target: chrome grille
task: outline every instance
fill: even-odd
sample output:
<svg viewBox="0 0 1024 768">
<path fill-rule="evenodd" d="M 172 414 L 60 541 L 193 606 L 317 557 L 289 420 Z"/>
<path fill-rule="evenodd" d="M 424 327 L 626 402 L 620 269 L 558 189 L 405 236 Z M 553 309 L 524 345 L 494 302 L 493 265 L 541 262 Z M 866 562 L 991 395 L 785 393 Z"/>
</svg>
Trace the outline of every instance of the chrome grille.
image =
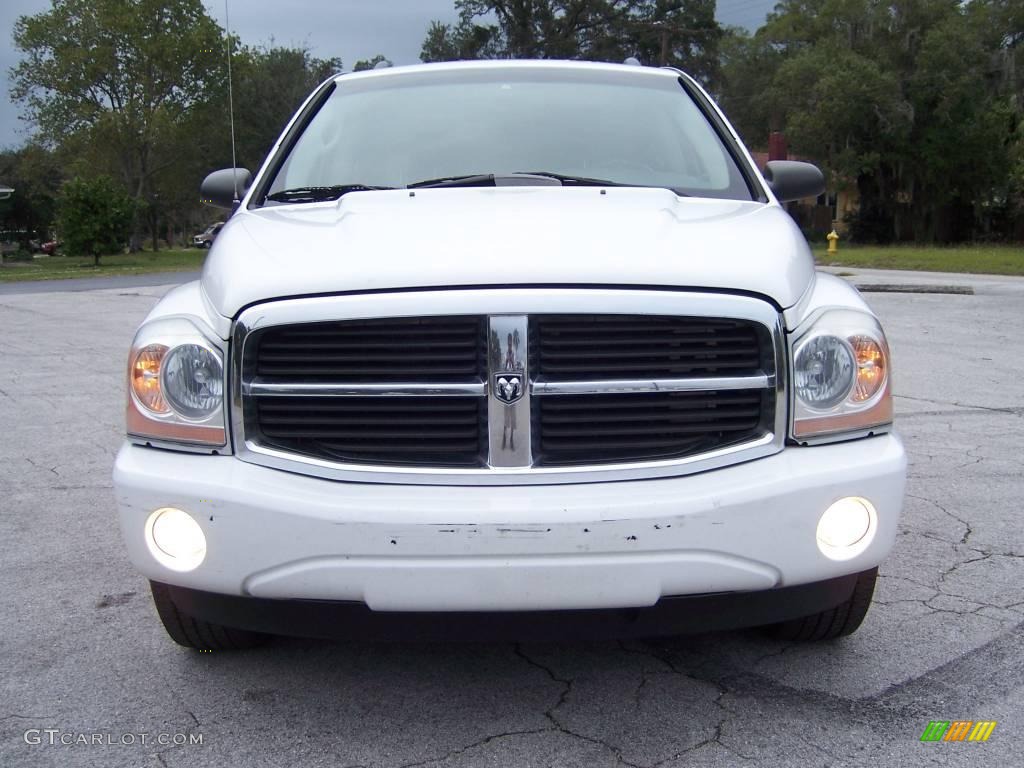
<svg viewBox="0 0 1024 768">
<path fill-rule="evenodd" d="M 236 325 L 233 344 L 234 448 L 243 460 L 311 474 L 363 481 L 447 483 L 571 482 L 680 474 L 764 456 L 782 449 L 785 395 L 780 377 L 783 343 L 778 313 L 764 302 L 744 297 L 623 290 L 614 294 L 626 304 L 672 309 L 675 313 L 529 312 L 539 305 L 604 308 L 610 292 L 559 290 L 497 290 L 431 292 L 416 296 L 416 306 L 442 310 L 417 317 L 390 317 L 409 302 L 400 295 L 360 297 L 357 309 L 371 316 L 337 320 L 352 308 L 346 297 L 299 299 L 260 305 L 242 313 Z M 525 303 L 526 313 L 500 313 Z"/>
<path fill-rule="evenodd" d="M 626 380 L 682 380 L 756 377 L 772 367 L 772 342 L 767 328 L 746 320 L 705 317 L 589 314 L 531 316 L 531 347 L 534 376 L 550 388 L 558 384 L 582 384 L 592 390 L 611 389 L 610 383 Z M 617 462 L 661 460 L 708 452 L 756 438 L 770 428 L 772 401 L 762 387 L 724 391 L 572 394 L 539 398 L 533 411 L 534 461 L 537 466 L 567 466 Z"/>
<path fill-rule="evenodd" d="M 487 367 L 483 317 L 452 316 L 355 320 L 277 326 L 253 333 L 248 340 L 252 353 L 248 366 L 253 397 L 247 409 L 247 431 L 258 434 L 262 443 L 270 448 L 314 458 L 347 463 L 405 466 L 484 467 L 486 403 L 480 395 Z M 467 395 L 431 396 L 429 387 L 457 382 L 475 383 L 480 391 Z M 421 386 L 420 396 L 396 396 L 387 389 L 389 382 Z M 371 390 L 385 388 L 379 395 Z"/>
</svg>

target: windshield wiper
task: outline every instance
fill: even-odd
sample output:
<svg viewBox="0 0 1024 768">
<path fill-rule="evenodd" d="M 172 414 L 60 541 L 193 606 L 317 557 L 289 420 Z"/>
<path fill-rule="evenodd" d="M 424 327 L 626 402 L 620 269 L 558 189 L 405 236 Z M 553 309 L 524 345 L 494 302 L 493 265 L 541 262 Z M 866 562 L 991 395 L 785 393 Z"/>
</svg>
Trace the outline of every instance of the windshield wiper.
<svg viewBox="0 0 1024 768">
<path fill-rule="evenodd" d="M 408 184 L 407 188 L 411 189 L 418 188 L 468 187 L 471 186 L 496 186 L 495 174 L 466 174 L 464 175 L 450 176 L 424 180 Z"/>
<path fill-rule="evenodd" d="M 591 178 L 544 171 L 529 171 L 527 172 L 517 172 L 516 175 L 529 176 L 539 176 L 559 180 L 563 185 L 570 186 L 646 186 L 642 185 L 627 184 L 603 179 Z"/>
<path fill-rule="evenodd" d="M 666 185 L 635 184 L 624 182 L 618 182 L 602 179 L 569 175 L 543 171 L 532 171 L 530 172 L 517 172 L 517 176 L 539 176 L 559 180 L 563 186 L 625 187 L 659 189 L 668 189 L 674 192 L 677 196 L 684 197 L 690 196 L 689 194 L 681 191 L 677 188 Z"/>
<path fill-rule="evenodd" d="M 268 195 L 265 199 L 269 201 L 294 203 L 307 202 L 317 202 L 337 199 L 350 192 L 389 190 L 395 188 L 383 186 L 372 186 L 360 184 L 345 184 L 343 185 L 317 186 L 303 187 L 284 190 Z"/>
<path fill-rule="evenodd" d="M 530 185 L 531 179 L 539 183 L 549 180 L 565 185 L 586 186 L 633 186 L 611 181 L 546 172 L 516 172 L 504 174 L 470 174 L 436 178 L 415 182 L 407 185 L 408 188 L 425 188 L 495 186 L 519 186 Z"/>
<path fill-rule="evenodd" d="M 408 188 L 472 187 L 477 186 L 520 186 L 529 184 L 531 177 L 540 182 L 547 179 L 558 182 L 564 186 L 645 186 L 607 180 L 543 171 L 518 171 L 513 173 L 503 174 L 470 174 L 437 178 L 407 184 Z"/>
</svg>

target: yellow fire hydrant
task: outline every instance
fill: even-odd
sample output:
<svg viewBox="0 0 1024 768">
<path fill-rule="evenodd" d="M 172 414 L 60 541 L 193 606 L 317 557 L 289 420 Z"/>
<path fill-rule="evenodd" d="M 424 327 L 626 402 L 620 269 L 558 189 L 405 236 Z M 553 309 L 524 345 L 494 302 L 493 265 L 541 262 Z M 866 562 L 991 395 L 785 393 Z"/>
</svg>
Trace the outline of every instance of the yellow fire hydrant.
<svg viewBox="0 0 1024 768">
<path fill-rule="evenodd" d="M 828 243 L 827 254 L 835 254 L 838 250 L 837 243 L 840 238 L 834 228 L 826 237 Z"/>
</svg>

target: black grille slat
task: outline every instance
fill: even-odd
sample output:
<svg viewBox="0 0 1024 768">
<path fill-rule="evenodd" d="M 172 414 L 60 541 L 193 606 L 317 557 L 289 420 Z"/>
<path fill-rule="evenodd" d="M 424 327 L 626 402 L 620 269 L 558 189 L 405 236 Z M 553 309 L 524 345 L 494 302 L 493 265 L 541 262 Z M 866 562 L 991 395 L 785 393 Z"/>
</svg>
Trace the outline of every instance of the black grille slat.
<svg viewBox="0 0 1024 768">
<path fill-rule="evenodd" d="M 486 434 L 486 401 L 480 397 L 390 397 L 369 395 L 352 397 L 282 396 L 251 398 L 247 417 L 264 445 L 294 454 L 349 463 L 393 464 L 401 466 L 479 467 L 485 464 Z M 250 375 L 267 384 L 306 384 L 469 383 L 486 379 L 485 318 L 478 316 L 450 316 L 348 320 L 276 326 L 258 332 L 247 348 Z"/>
<path fill-rule="evenodd" d="M 593 380 L 623 378 L 658 378 L 753 375 L 763 369 L 764 329 L 756 323 L 740 320 L 714 318 L 628 315 L 542 315 L 531 318 L 535 375 L 550 381 L 567 380 Z"/>
<path fill-rule="evenodd" d="M 649 345 L 674 344 L 700 344 L 712 341 L 720 345 L 732 345 L 749 343 L 748 335 L 736 335 L 716 334 L 712 337 L 707 334 L 688 336 L 680 334 L 653 335 L 659 331 L 648 331 L 643 333 L 643 341 Z M 545 345 L 552 347 L 566 346 L 570 347 L 575 346 L 584 347 L 588 346 L 621 345 L 625 346 L 636 344 L 639 331 L 621 335 L 608 335 L 607 330 L 602 327 L 602 338 L 589 338 L 584 335 L 562 338 L 552 333 L 548 334 L 544 340 Z"/>
<path fill-rule="evenodd" d="M 755 374 L 757 369 L 747 361 L 733 361 L 718 359 L 705 361 L 696 359 L 673 361 L 666 356 L 663 360 L 657 362 L 605 363 L 550 363 L 541 358 L 541 366 L 546 380 L 575 380 L 639 378 L 666 378 L 702 375 L 713 376 L 727 369 L 731 374 L 738 373 Z"/>
<path fill-rule="evenodd" d="M 556 428 L 548 426 L 544 431 L 542 439 L 549 440 L 577 438 L 583 440 L 605 438 L 612 440 L 619 440 L 623 444 L 627 443 L 630 436 L 659 435 L 671 434 L 672 436 L 690 434 L 704 434 L 708 432 L 710 424 L 673 424 L 669 427 L 663 423 L 657 424 L 653 423 L 648 425 L 625 427 L 566 428 Z M 742 431 L 751 429 L 751 425 L 745 421 L 728 422 L 719 418 L 713 422 L 714 430 L 721 432 Z"/>
<path fill-rule="evenodd" d="M 755 439 L 768 432 L 773 406 L 767 389 L 710 391 L 537 396 L 533 401 L 534 459 L 539 466 L 567 466 L 662 460 L 691 456 Z M 531 376 L 550 382 L 637 379 L 642 380 L 757 376 L 773 371 L 772 343 L 766 328 L 757 323 L 740 319 L 633 315 L 539 315 L 531 318 Z"/>
<path fill-rule="evenodd" d="M 720 347 L 710 350 L 706 347 L 676 348 L 667 351 L 663 348 L 638 348 L 635 342 L 623 349 L 610 351 L 581 350 L 560 351 L 555 354 L 548 353 L 547 357 L 568 360 L 627 360 L 650 359 L 655 361 L 666 358 L 683 360 L 690 358 L 701 360 L 708 358 L 731 357 L 749 357 L 751 353 L 749 349 L 731 349 L 727 347 Z"/>
<path fill-rule="evenodd" d="M 307 363 L 364 363 L 368 362 L 395 363 L 396 354 L 384 354 L 374 351 L 364 351 L 357 353 L 333 353 L 326 351 L 293 351 L 286 353 L 274 353 L 263 350 L 259 359 L 263 365 L 270 362 Z M 450 354 L 436 353 L 414 354 L 406 352 L 403 356 L 403 363 L 435 363 L 440 362 L 455 363 L 476 362 L 476 355 L 474 351 L 467 354 Z"/>
<path fill-rule="evenodd" d="M 342 383 L 375 383 L 398 382 L 452 383 L 454 381 L 464 382 L 466 374 L 473 375 L 477 369 L 476 365 L 456 366 L 434 366 L 430 368 L 430 376 L 421 370 L 411 373 L 409 367 L 401 365 L 349 366 L 310 365 L 302 366 L 280 364 L 276 366 L 266 365 L 260 367 L 261 380 L 282 383 L 298 380 L 304 382 L 326 380 Z M 408 374 L 413 378 L 402 378 Z"/>
<path fill-rule="evenodd" d="M 426 397 L 404 398 L 363 396 L 342 398 L 285 396 L 254 398 L 253 417 L 259 427 L 262 443 L 270 447 L 307 456 L 356 463 L 473 467 L 482 466 L 486 440 L 484 424 L 486 403 L 483 397 Z"/>
<path fill-rule="evenodd" d="M 768 390 L 741 390 L 735 391 L 576 395 L 545 396 L 534 399 L 534 458 L 540 466 L 566 466 L 643 461 L 685 457 L 748 441 L 765 434 L 765 419 L 772 412 Z"/>
<path fill-rule="evenodd" d="M 477 316 L 373 319 L 314 323 L 274 327 L 261 331 L 255 345 L 254 375 L 262 380 L 278 383 L 312 383 L 326 381 L 337 383 L 458 383 L 482 379 L 486 373 L 484 318 Z"/>
</svg>

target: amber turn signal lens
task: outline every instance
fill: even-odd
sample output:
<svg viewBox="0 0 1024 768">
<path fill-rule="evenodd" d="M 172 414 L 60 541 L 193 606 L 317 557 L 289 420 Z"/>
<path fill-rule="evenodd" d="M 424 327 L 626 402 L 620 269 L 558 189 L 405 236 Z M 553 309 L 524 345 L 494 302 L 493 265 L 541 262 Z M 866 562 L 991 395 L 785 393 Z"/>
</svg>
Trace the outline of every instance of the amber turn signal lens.
<svg viewBox="0 0 1024 768">
<path fill-rule="evenodd" d="M 169 409 L 164 399 L 161 387 L 160 371 L 163 360 L 168 350 L 167 346 L 156 344 L 143 347 L 135 356 L 130 372 L 132 389 L 137 400 L 148 410 L 155 413 L 166 413 Z"/>
<path fill-rule="evenodd" d="M 879 391 L 886 377 L 886 361 L 883 351 L 878 343 L 870 337 L 858 335 L 848 338 L 855 355 L 857 369 L 855 386 L 851 398 L 855 402 L 864 402 L 869 400 Z"/>
</svg>

